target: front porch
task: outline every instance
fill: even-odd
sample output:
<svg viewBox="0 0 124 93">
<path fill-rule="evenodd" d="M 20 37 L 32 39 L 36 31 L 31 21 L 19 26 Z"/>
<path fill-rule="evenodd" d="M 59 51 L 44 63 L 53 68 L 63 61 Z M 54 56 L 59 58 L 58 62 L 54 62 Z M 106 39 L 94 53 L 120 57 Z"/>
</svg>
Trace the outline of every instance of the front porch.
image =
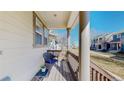
<svg viewBox="0 0 124 93">
<path fill-rule="evenodd" d="M 118 42 L 110 42 L 110 52 L 115 53 L 122 51 L 121 50 L 121 42 L 120 41 Z"/>
<path fill-rule="evenodd" d="M 116 78 L 112 74 L 105 70 L 100 67 L 99 67 L 92 63 L 94 62 L 90 62 L 90 38 L 89 40 L 90 34 L 90 23 L 87 17 L 88 13 L 80 11 L 81 12 L 75 11 L 38 11 L 32 12 L 1 12 L 0 14 L 0 18 L 1 22 L 0 29 L 4 29 L 0 31 L 1 43 L 0 48 L 1 48 L 0 52 L 1 66 L 0 80 L 4 81 L 11 80 L 44 80 L 51 80 L 56 81 L 54 80 L 60 81 L 64 80 L 71 81 L 75 81 L 104 80 L 120 80 Z M 65 30 L 67 34 L 63 35 L 66 37 L 63 39 L 59 39 L 64 41 L 65 41 L 64 44 L 60 44 L 57 46 L 54 45 L 58 43 L 58 42 L 48 39 L 58 39 L 55 35 L 49 35 L 50 30 L 63 29 Z M 74 29 L 75 31 L 79 33 L 79 35 L 77 39 L 79 43 L 77 48 L 73 45 L 73 47 L 70 45 L 72 44 L 71 39 L 71 35 L 70 36 L 72 30 L 78 23 L 78 29 Z M 45 61 L 44 56 L 43 58 L 44 53 L 52 51 L 54 53 L 53 54 L 57 52 L 59 48 L 60 52 L 59 50 L 59 56 L 57 57 L 57 62 L 48 62 L 48 58 L 47 56 Z M 45 67 L 47 67 L 48 74 L 43 78 L 40 76 L 35 76 L 38 71 L 43 67 L 47 66 Z M 53 41 L 52 45 L 50 48 L 48 47 L 49 43 L 47 43 Z M 59 30 L 59 31 L 63 33 L 63 30 Z M 76 38 L 74 33 L 74 35 L 72 38 Z M 59 46 L 64 45 L 64 48 Z M 6 16 L 6 19 L 3 17 Z M 56 59 L 51 60 L 53 61 L 54 60 L 55 61 Z M 76 49 L 79 51 L 74 50 Z M 51 38 L 48 37 L 51 36 Z"/>
<path fill-rule="evenodd" d="M 57 62 L 54 64 L 46 64 L 47 68 L 49 69 L 48 74 L 44 77 L 42 78 L 38 76 L 33 76 L 35 77 L 31 80 L 34 81 L 79 81 L 79 58 L 78 54 L 73 51 L 75 50 L 71 50 L 71 53 L 70 51 L 66 51 L 66 53 L 62 51 L 61 53 L 60 51 L 60 54 L 58 58 L 59 59 L 58 62 Z M 98 66 L 93 62 L 91 60 L 90 65 L 90 81 L 118 81 L 122 80 L 121 78 L 106 70 Z"/>
<path fill-rule="evenodd" d="M 67 40 L 65 39 L 67 41 L 67 45 L 65 45 L 65 48 L 59 48 L 61 49 L 59 52 L 59 56 L 57 57 L 58 61 L 53 64 L 49 64 L 45 63 L 45 64 L 48 69 L 48 74 L 44 77 L 43 78 L 35 76 L 32 80 L 49 81 L 77 81 L 81 80 L 86 81 L 92 80 L 93 81 L 103 81 L 120 80 L 114 76 L 114 75 L 98 66 L 92 62 L 90 60 L 90 44 L 89 38 L 90 34 L 90 24 L 87 17 L 87 12 L 71 12 L 69 19 L 68 19 L 67 15 L 68 16 L 70 12 L 61 12 L 60 19 L 55 17 L 58 15 L 55 15 L 60 13 L 56 12 L 55 13 L 57 14 L 51 15 L 53 13 L 45 12 L 41 12 L 38 14 L 41 14 L 48 25 L 49 27 L 49 29 L 66 29 L 67 33 Z M 79 39 L 78 37 L 79 43 L 78 52 L 73 49 L 72 48 L 70 44 L 70 33 L 72 29 L 76 24 L 79 24 Z M 53 49 L 48 49 L 47 52 L 51 52 L 52 50 L 52 54 L 58 52 L 57 47 L 55 47 L 55 42 L 56 44 L 55 40 L 52 44 L 53 45 Z M 63 23 L 62 19 L 65 20 L 64 22 L 67 21 L 66 25 L 63 26 Z M 61 17 L 61 15 L 66 15 L 66 18 Z M 54 19 L 54 22 L 50 19 L 50 18 Z M 46 18 L 47 15 L 47 20 L 45 20 Z"/>
</svg>

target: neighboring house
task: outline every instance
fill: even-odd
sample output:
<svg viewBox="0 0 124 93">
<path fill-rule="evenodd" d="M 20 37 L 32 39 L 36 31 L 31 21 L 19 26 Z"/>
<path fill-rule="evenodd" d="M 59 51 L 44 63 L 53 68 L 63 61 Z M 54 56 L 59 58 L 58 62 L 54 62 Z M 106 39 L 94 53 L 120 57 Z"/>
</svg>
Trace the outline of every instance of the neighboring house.
<svg viewBox="0 0 124 93">
<path fill-rule="evenodd" d="M 52 33 L 49 33 L 49 37 L 48 42 L 49 40 L 48 45 L 48 49 L 55 49 L 55 42 L 57 38 L 57 36 Z"/>
<path fill-rule="evenodd" d="M 57 50 L 61 50 L 60 44 L 57 39 L 58 36 L 53 33 L 50 32 L 49 34 L 49 38 L 48 47 L 49 45 L 48 49 Z"/>
<path fill-rule="evenodd" d="M 109 34 L 100 35 L 96 37 L 96 38 L 91 41 L 92 42 L 91 45 L 91 49 L 93 49 L 99 51 L 103 51 L 118 52 L 124 52 L 124 31 L 122 32 L 116 32 Z"/>
<path fill-rule="evenodd" d="M 96 38 L 91 41 L 92 42 L 91 45 L 91 49 L 93 49 L 99 51 L 108 51 L 110 47 L 110 43 L 108 43 L 112 40 L 111 35 L 112 34 L 103 34 L 105 35 L 100 35 L 96 37 Z"/>
<path fill-rule="evenodd" d="M 90 48 L 91 50 L 95 50 L 96 49 L 95 44 L 95 39 L 93 39 L 92 41 L 91 39 Z"/>
<path fill-rule="evenodd" d="M 122 32 L 117 32 L 113 34 L 112 38 L 113 38 L 111 42 L 110 40 L 110 51 L 113 52 L 124 52 L 124 31 Z"/>
</svg>

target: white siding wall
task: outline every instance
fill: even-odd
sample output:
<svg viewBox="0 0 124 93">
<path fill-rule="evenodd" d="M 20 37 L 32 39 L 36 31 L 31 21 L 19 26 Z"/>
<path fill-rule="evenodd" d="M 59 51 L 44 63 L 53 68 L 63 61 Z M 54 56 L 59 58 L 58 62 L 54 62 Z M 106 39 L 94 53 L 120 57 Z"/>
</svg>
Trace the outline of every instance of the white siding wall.
<svg viewBox="0 0 124 93">
<path fill-rule="evenodd" d="M 32 12 L 0 12 L 0 52 L 1 50 L 2 54 L 0 54 L 0 79 L 1 79 L 7 76 L 11 78 L 11 80 L 31 80 L 32 78 L 40 68 L 40 66 L 44 64 L 42 56 L 43 51 L 46 51 L 42 48 L 33 48 L 33 19 Z"/>
</svg>

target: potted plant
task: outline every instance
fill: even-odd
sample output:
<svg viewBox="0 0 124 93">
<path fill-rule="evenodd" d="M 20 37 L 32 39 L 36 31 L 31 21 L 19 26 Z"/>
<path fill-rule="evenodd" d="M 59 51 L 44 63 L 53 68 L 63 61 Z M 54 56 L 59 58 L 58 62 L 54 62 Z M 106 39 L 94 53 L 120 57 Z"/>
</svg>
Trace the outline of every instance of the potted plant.
<svg viewBox="0 0 124 93">
<path fill-rule="evenodd" d="M 41 66 L 41 72 L 45 72 L 46 70 L 46 66 Z"/>
</svg>

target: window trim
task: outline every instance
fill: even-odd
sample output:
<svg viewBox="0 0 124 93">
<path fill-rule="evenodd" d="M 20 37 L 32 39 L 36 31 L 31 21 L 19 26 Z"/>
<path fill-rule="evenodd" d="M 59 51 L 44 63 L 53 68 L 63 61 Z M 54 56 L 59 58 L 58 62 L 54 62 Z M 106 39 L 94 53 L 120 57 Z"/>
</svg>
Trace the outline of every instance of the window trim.
<svg viewBox="0 0 124 93">
<path fill-rule="evenodd" d="M 33 48 L 41 48 L 45 46 L 44 41 L 45 34 L 45 30 L 46 28 L 49 33 L 49 29 L 47 27 L 37 15 L 33 10 Z M 42 34 L 42 44 L 36 44 L 35 41 L 36 37 L 35 39 L 35 33 Z M 43 27 L 43 32 L 41 33 L 36 32 L 36 26 L 37 28 L 36 22 L 36 20 L 37 18 L 42 25 L 40 26 Z M 47 43 L 48 43 L 48 42 L 47 41 Z"/>
<path fill-rule="evenodd" d="M 40 27 L 43 27 L 43 33 L 44 31 L 44 26 L 41 21 L 42 20 L 39 20 L 39 17 L 35 14 L 37 13 L 33 12 L 33 48 L 39 48 L 43 47 L 43 38 L 44 36 L 42 32 L 42 34 L 37 32 L 36 31 L 37 26 L 36 22 L 36 18 L 37 19 L 41 22 L 42 26 Z M 35 42 L 36 38 L 35 34 L 36 34 L 37 33 L 41 35 L 42 35 L 42 44 L 36 44 L 36 40 Z"/>
<path fill-rule="evenodd" d="M 44 44 L 46 47 L 48 45 L 48 41 L 49 31 L 47 28 L 44 28 Z M 46 32 L 48 36 L 45 36 L 46 34 Z M 45 41 L 46 38 L 46 43 Z"/>
</svg>

